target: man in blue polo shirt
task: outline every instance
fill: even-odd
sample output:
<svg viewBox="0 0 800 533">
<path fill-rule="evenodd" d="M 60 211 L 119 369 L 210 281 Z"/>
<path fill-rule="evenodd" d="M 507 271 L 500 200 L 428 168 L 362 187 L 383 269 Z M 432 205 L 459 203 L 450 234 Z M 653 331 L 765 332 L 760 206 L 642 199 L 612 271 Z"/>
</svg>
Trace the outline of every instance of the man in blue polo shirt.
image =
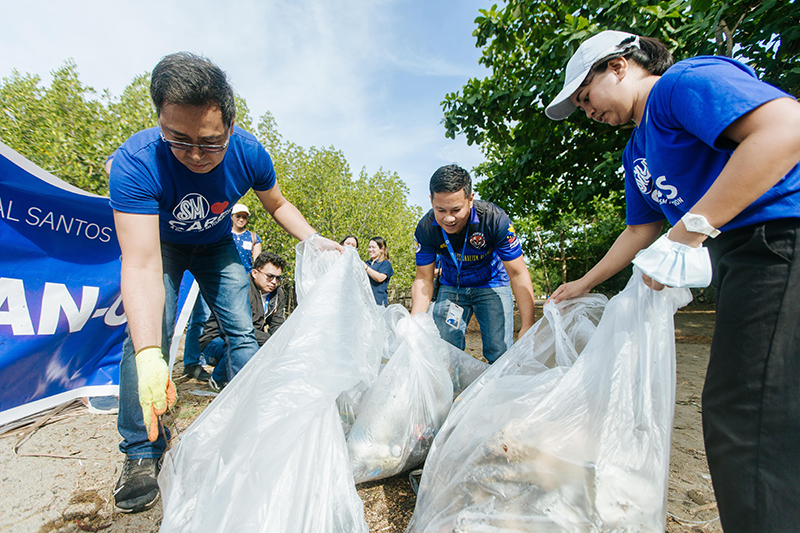
<svg viewBox="0 0 800 533">
<path fill-rule="evenodd" d="M 279 225 L 295 238 L 303 240 L 316 232 L 299 212 L 281 193 L 270 156 L 252 134 L 234 126 L 235 112 L 234 92 L 222 70 L 206 59 L 186 52 L 165 56 L 152 71 L 150 92 L 158 117 L 158 126 L 135 134 L 116 151 L 109 175 L 110 202 L 122 255 L 121 290 L 129 326 L 120 368 L 120 401 L 118 428 L 123 440 L 119 447 L 127 458 L 114 491 L 116 508 L 124 512 L 139 512 L 153 505 L 159 494 L 157 480 L 159 462 L 169 440 L 169 432 L 158 424 L 158 417 L 174 399 L 174 387 L 169 378 L 167 359 L 176 311 L 178 288 L 185 269 L 194 274 L 204 298 L 218 320 L 226 343 L 227 376 L 233 377 L 258 350 L 249 304 L 249 282 L 231 234 L 231 209 L 250 188 Z M 323 247 L 342 250 L 338 244 L 323 238 Z"/>
<path fill-rule="evenodd" d="M 480 326 L 484 356 L 491 364 L 513 345 L 513 295 L 517 302 L 522 322 L 520 337 L 532 326 L 534 321 L 534 295 L 529 272 L 522 256 L 521 247 L 510 220 L 504 211 L 492 203 L 474 199 L 469 172 L 456 165 L 440 167 L 433 175 L 429 184 L 432 209 L 419 222 L 415 234 L 417 271 L 412 287 L 412 314 L 427 311 L 433 293 L 435 264 L 438 255 L 442 260 L 441 285 L 433 310 L 433 317 L 443 339 L 463 350 L 467 325 L 474 314 Z"/>
</svg>

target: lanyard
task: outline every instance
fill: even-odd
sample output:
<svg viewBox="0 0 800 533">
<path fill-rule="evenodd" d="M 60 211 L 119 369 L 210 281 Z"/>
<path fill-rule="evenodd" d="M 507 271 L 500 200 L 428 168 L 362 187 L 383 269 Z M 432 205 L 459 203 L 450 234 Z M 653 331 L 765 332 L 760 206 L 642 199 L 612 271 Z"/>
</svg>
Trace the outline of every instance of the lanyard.
<svg viewBox="0 0 800 533">
<path fill-rule="evenodd" d="M 467 241 L 467 237 L 469 232 L 467 226 L 467 231 L 465 232 L 464 243 L 462 248 L 461 257 L 461 261 L 457 260 L 457 258 L 449 239 L 447 234 L 443 228 L 441 229 L 444 239 L 446 245 L 450 255 L 456 267 L 457 271 L 456 300 L 458 300 L 458 291 L 460 287 L 460 272 L 463 261 Z"/>
</svg>

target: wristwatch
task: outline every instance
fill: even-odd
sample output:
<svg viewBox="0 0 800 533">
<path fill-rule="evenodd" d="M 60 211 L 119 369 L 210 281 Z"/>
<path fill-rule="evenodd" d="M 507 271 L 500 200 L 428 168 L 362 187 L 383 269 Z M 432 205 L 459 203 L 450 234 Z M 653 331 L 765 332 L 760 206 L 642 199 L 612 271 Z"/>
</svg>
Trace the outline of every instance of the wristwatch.
<svg viewBox="0 0 800 533">
<path fill-rule="evenodd" d="M 712 238 L 714 238 L 722 233 L 718 229 L 714 228 L 703 215 L 687 212 L 681 219 L 685 226 L 687 231 L 704 234 Z"/>
</svg>

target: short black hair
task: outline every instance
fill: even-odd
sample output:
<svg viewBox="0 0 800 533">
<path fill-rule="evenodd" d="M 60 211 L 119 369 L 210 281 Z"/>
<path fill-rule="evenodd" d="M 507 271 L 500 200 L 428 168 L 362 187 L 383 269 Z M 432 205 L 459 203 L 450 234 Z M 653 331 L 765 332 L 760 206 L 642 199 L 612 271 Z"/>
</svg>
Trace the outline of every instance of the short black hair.
<svg viewBox="0 0 800 533">
<path fill-rule="evenodd" d="M 151 75 L 150 94 L 158 115 L 166 104 L 173 104 L 200 107 L 217 104 L 221 110 L 223 122 L 226 128 L 230 127 L 236 115 L 234 91 L 228 81 L 225 72 L 207 58 L 187 52 L 178 52 L 164 57 L 153 70 Z"/>
<path fill-rule="evenodd" d="M 255 259 L 253 263 L 253 270 L 260 270 L 265 265 L 270 263 L 284 271 L 286 270 L 287 262 L 284 258 L 272 252 L 266 251 L 259 254 Z"/>
<path fill-rule="evenodd" d="M 450 164 L 439 168 L 435 171 L 430 180 L 429 186 L 431 197 L 435 193 L 450 193 L 464 190 L 465 197 L 469 197 L 472 192 L 471 177 L 468 171 L 455 164 Z"/>
</svg>

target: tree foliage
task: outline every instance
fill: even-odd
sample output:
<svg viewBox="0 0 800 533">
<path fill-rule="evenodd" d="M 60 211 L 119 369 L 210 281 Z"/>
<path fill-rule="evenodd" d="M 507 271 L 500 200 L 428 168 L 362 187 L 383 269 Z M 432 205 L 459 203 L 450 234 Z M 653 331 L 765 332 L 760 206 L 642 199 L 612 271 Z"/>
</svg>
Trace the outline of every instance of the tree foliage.
<svg viewBox="0 0 800 533">
<path fill-rule="evenodd" d="M 62 67 L 52 73 L 52 84 L 47 88 L 42 87 L 38 76 L 22 75 L 15 71 L 10 77 L 4 78 L 0 91 L 0 140 L 24 155 L 46 170 L 87 191 L 102 195 L 107 193 L 107 181 L 103 167 L 104 162 L 118 144 L 126 125 L 125 120 L 111 110 L 108 94 L 97 95 L 96 90 L 81 84 L 75 63 L 68 60 Z M 115 107 L 124 112 L 129 101 L 136 98 L 132 91 Z M 131 115 L 130 120 L 139 118 Z"/>
<path fill-rule="evenodd" d="M 564 122 L 552 122 L 542 111 L 561 89 L 565 64 L 583 40 L 604 29 L 615 29 L 660 38 L 678 60 L 702 54 L 727 54 L 749 63 L 763 79 L 795 95 L 800 91 L 800 15 L 795 0 L 732 1 L 704 0 L 645 1 L 641 0 L 593 0 L 586 2 L 544 0 L 510 0 L 503 6 L 480 11 L 474 35 L 482 52 L 481 62 L 493 72 L 488 78 L 471 80 L 458 92 L 447 95 L 443 104 L 446 133 L 450 138 L 462 133 L 470 144 L 479 142 L 487 161 L 475 170 L 485 178 L 476 186 L 482 197 L 503 206 L 513 217 L 530 217 L 550 232 L 569 219 L 580 225 L 598 220 L 595 198 L 608 198 L 623 191 L 621 154 L 632 127 L 615 128 L 592 123 L 578 112 Z M 573 269 L 573 278 L 583 273 Z"/>
<path fill-rule="evenodd" d="M 41 167 L 69 183 L 87 191 L 102 195 L 108 194 L 108 180 L 104 170 L 105 159 L 133 133 L 157 125 L 157 117 L 149 96 L 150 73 L 137 75 L 117 99 L 107 91 L 98 94 L 93 88 L 81 84 L 76 64 L 70 60 L 51 74 L 53 79 L 49 87 L 42 86 L 40 77 L 15 71 L 0 84 L 0 140 Z M 355 179 L 343 154 L 332 147 L 306 149 L 283 139 L 271 114 L 266 112 L 255 125 L 244 97 L 236 94 L 237 124 L 256 135 L 271 154 L 281 190 L 319 232 L 335 240 L 346 234 L 354 234 L 362 241 L 361 254 L 366 260 L 366 242 L 370 237 L 381 236 L 387 240 L 395 273 L 390 285 L 403 291 L 409 287 L 414 275 L 413 230 L 422 213 L 418 207 L 408 205 L 408 189 L 397 173 L 381 170 L 370 176 L 363 170 Z M 279 253 L 292 263 L 295 257 L 294 246 L 296 242 L 272 221 L 251 191 L 241 200 L 250 207 L 253 214 L 250 227 L 263 238 L 263 249 Z"/>
</svg>

